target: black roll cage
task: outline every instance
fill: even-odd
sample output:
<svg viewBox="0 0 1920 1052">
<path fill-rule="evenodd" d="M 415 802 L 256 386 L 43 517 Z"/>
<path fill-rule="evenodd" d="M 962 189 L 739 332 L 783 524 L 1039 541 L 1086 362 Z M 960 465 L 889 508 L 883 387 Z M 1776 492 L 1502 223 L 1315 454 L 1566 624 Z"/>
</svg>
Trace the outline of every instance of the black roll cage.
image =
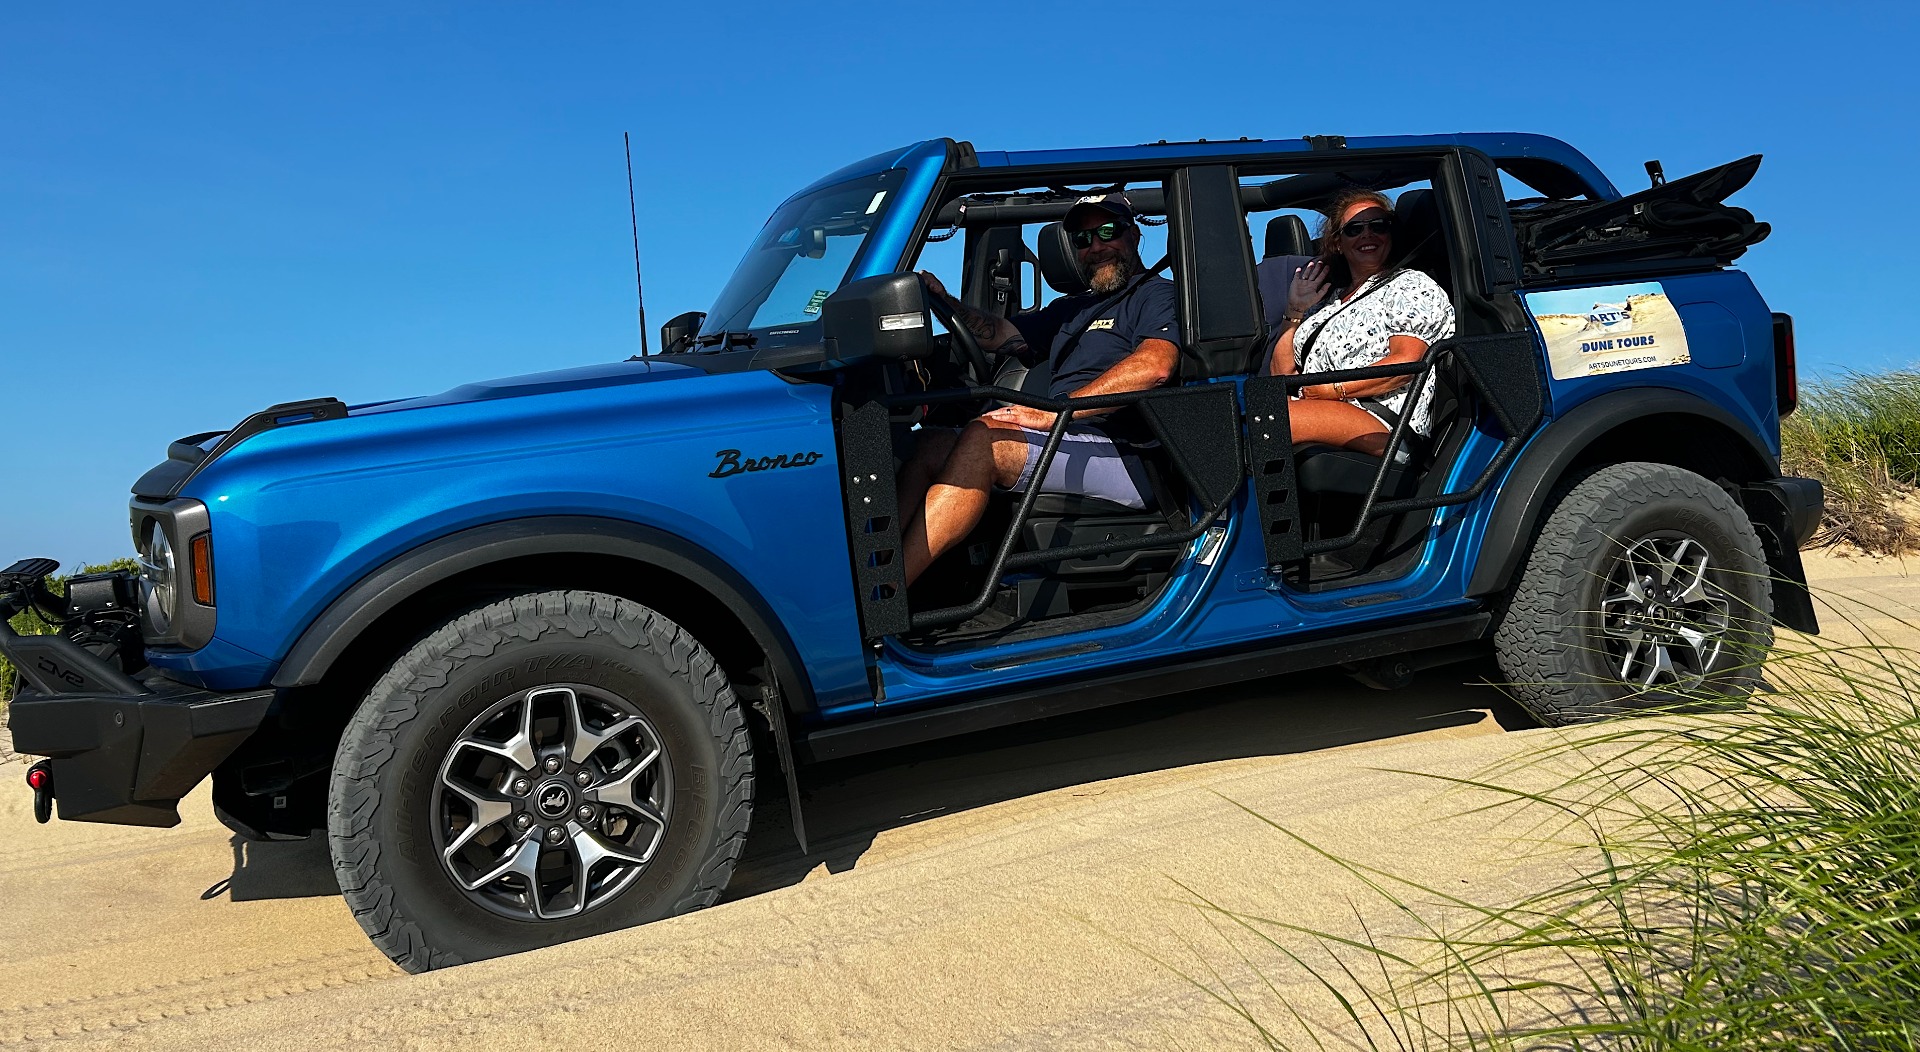
<svg viewBox="0 0 1920 1052">
<path fill-rule="evenodd" d="M 1082 558 L 1192 541 L 1214 523 L 1239 491 L 1244 474 L 1184 526 L 1172 532 L 1133 538 L 1122 538 L 1022 552 L 1012 551 L 1040 493 L 1038 486 L 1028 487 L 1016 504 L 1008 530 L 997 547 L 979 594 L 968 604 L 909 614 L 910 627 L 919 630 L 958 623 L 978 615 L 989 606 L 1001 575 L 1007 571 L 1073 558 Z M 1231 397 L 1232 385 L 1203 384 L 1058 400 L 997 387 L 975 386 L 923 394 L 885 396 L 879 400 L 890 408 L 906 409 L 931 404 L 992 398 L 1057 414 L 1033 473 L 1041 478 L 1048 469 L 1077 411 L 1128 407 L 1150 399 Z M 1195 477 L 1183 458 L 1174 456 L 1173 463 L 1192 494 L 1206 493 L 1205 481 Z M 1161 445 L 1171 448 L 1174 442 L 1157 416 L 1141 414 Z M 1237 399 L 1232 409 L 1237 416 Z"/>
<path fill-rule="evenodd" d="M 1493 371 L 1518 354 L 1533 355 L 1533 341 L 1530 332 L 1447 338 L 1432 345 L 1420 362 L 1280 376 L 1252 377 L 1246 383 L 1249 449 L 1270 566 L 1284 565 L 1353 546 L 1373 519 L 1465 503 L 1478 498 L 1502 473 L 1538 424 L 1543 407 L 1537 386 L 1492 381 Z M 1401 414 L 1390 431 L 1388 443 L 1350 529 L 1340 536 L 1306 542 L 1292 525 L 1298 518 L 1296 487 L 1298 455 L 1293 446 L 1286 404 L 1294 391 L 1306 386 L 1408 376 L 1416 385 L 1435 372 L 1444 357 L 1462 363 L 1468 382 L 1504 433 L 1502 443 L 1470 485 L 1463 490 L 1383 501 L 1379 499 L 1405 436 L 1411 414 Z"/>
<path fill-rule="evenodd" d="M 1234 172 L 1276 165 L 1315 175 L 1429 161 L 1443 210 L 1442 229 L 1456 278 L 1474 309 L 1462 312 L 1463 327 L 1485 331 L 1439 341 L 1416 363 L 1284 376 L 1249 375 L 1240 386 L 1246 405 L 1235 399 L 1237 481 L 1189 513 L 1187 525 L 1145 538 L 1120 538 L 1028 552 L 1014 551 L 1037 498 L 1036 488 L 1023 494 L 997 547 L 979 594 L 968 604 L 912 613 L 897 560 L 900 540 L 889 455 L 895 411 L 986 398 L 1057 413 L 1036 471 L 1046 472 L 1076 411 L 1132 406 L 1160 399 L 1232 395 L 1235 383 L 1217 382 L 1062 400 L 981 384 L 929 392 L 847 391 L 843 409 L 843 456 L 855 486 L 845 489 L 858 595 L 866 639 L 960 623 L 987 609 L 1002 574 L 1018 568 L 1194 540 L 1218 520 L 1245 482 L 1251 481 L 1270 568 L 1356 545 L 1370 522 L 1383 517 L 1465 503 L 1480 497 L 1509 464 L 1543 417 L 1544 396 L 1534 340 L 1512 291 L 1520 285 L 1511 224 L 1493 160 L 1477 150 L 1452 147 L 1420 150 L 1334 150 L 1255 157 L 1162 158 L 1150 161 L 1024 168 L 950 170 L 923 209 L 910 245 L 922 246 L 936 226 L 991 226 L 1065 211 L 1061 202 L 957 211 L 952 205 L 970 188 L 1017 183 L 1052 186 L 1092 180 L 1170 180 L 1180 169 L 1227 164 Z M 1340 536 L 1306 542 L 1300 528 L 1297 467 L 1285 404 L 1294 391 L 1309 385 L 1406 376 L 1418 385 L 1445 360 L 1453 362 L 1503 433 L 1503 442 L 1470 485 L 1454 492 L 1381 500 L 1396 454 L 1405 446 L 1406 416 L 1397 421 L 1352 527 Z M 1207 492 L 1183 456 L 1170 458 L 1193 495 Z M 1154 414 L 1141 412 L 1167 450 L 1177 449 Z M 1263 184 L 1242 189 L 1242 211 L 1269 188 Z"/>
</svg>

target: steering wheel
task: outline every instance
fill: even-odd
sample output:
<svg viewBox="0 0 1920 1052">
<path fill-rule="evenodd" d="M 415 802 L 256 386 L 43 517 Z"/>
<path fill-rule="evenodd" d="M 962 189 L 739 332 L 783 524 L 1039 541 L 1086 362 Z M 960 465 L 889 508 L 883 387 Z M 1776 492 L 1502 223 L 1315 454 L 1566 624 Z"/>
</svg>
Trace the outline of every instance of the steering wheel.
<svg viewBox="0 0 1920 1052">
<path fill-rule="evenodd" d="M 991 384 L 994 376 L 994 369 L 974 334 L 961 323 L 942 297 L 934 294 L 929 289 L 926 299 L 929 309 L 949 332 L 953 343 L 962 351 L 974 375 L 976 384 L 983 385 Z"/>
</svg>

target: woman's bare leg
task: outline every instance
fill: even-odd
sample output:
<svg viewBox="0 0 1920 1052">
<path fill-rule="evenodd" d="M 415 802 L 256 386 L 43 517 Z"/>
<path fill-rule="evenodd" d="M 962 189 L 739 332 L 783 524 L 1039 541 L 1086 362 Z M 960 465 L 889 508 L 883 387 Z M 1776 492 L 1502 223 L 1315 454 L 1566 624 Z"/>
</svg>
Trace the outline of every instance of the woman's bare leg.
<svg viewBox="0 0 1920 1052">
<path fill-rule="evenodd" d="M 1364 410 L 1344 401 L 1313 399 L 1300 399 L 1289 402 L 1290 429 L 1293 443 L 1320 443 L 1377 456 L 1385 454 L 1389 432 L 1385 425 Z"/>
</svg>

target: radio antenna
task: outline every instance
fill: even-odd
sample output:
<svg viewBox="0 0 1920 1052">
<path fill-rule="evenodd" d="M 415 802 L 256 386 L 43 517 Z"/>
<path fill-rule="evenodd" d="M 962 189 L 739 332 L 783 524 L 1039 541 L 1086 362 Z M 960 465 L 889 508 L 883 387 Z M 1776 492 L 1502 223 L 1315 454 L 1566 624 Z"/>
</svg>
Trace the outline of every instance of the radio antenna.
<svg viewBox="0 0 1920 1052">
<path fill-rule="evenodd" d="M 627 178 L 629 189 L 630 216 L 635 264 L 636 290 L 641 348 L 641 356 L 645 357 L 649 355 L 644 306 L 644 294 L 642 282 L 640 257 L 637 228 L 637 209 L 635 201 L 631 156 L 630 133 L 623 132 L 626 156 Z"/>
</svg>

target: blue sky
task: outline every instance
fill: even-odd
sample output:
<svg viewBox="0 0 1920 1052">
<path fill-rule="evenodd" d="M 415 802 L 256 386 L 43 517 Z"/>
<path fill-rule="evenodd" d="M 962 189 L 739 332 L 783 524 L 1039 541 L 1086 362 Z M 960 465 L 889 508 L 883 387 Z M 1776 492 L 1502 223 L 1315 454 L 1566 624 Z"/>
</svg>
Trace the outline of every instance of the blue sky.
<svg viewBox="0 0 1920 1052">
<path fill-rule="evenodd" d="M 1775 308 L 1797 315 L 1802 358 L 1816 370 L 1883 368 L 1913 362 L 1910 191 L 1920 121 L 1909 53 L 1919 27 L 1910 4 L 1709 4 L 1505 5 L 1498 9 L 1446 3 L 1174 5 L 532 4 L 10 4 L 0 14 L 0 371 L 10 426 L 0 561 L 41 553 L 72 564 L 126 553 L 126 487 L 180 435 L 224 427 L 271 403 L 330 394 L 352 402 L 438 391 L 469 380 L 625 357 L 637 344 L 621 132 L 632 131 L 650 323 L 707 304 L 766 215 L 789 191 L 850 160 L 940 134 L 996 149 L 1122 144 L 1159 139 L 1522 130 L 1558 135 L 1589 152 L 1623 189 L 1644 186 L 1641 161 L 1658 156 L 1675 177 L 1756 151 L 1768 155 L 1754 184 L 1735 198 L 1776 228 L 1743 262 Z"/>
</svg>

